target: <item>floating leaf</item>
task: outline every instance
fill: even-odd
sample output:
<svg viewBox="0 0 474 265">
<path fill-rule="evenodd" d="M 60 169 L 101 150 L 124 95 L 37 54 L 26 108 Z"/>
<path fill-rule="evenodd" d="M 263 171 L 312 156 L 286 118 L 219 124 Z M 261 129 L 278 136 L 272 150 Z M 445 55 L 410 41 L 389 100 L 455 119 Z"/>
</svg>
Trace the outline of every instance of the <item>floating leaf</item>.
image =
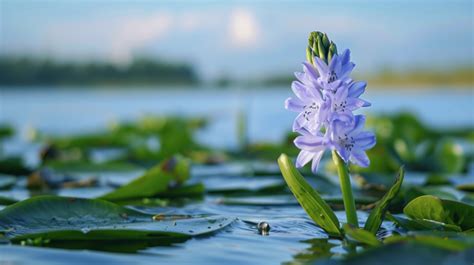
<svg viewBox="0 0 474 265">
<path fill-rule="evenodd" d="M 183 183 L 189 176 L 189 162 L 183 158 L 176 157 L 165 161 L 148 170 L 144 175 L 117 189 L 98 198 L 110 201 L 116 201 L 147 197 L 151 197 L 167 190 L 172 182 Z"/>
<path fill-rule="evenodd" d="M 437 197 L 429 195 L 425 195 L 416 198 L 410 202 L 403 210 L 406 215 L 414 219 L 421 220 L 431 220 L 461 227 L 462 230 L 466 230 L 474 228 L 474 206 L 451 200 L 443 200 Z"/>
<path fill-rule="evenodd" d="M 300 204 L 311 218 L 330 235 L 341 235 L 340 226 L 337 217 L 329 206 L 301 175 L 296 169 L 286 154 L 281 154 L 278 160 L 278 163 L 283 176 L 290 189 Z"/>
<path fill-rule="evenodd" d="M 403 181 L 404 175 L 404 169 L 402 166 L 399 170 L 398 175 L 395 182 L 389 190 L 383 197 L 380 201 L 378 201 L 375 207 L 371 212 L 365 224 L 364 229 L 374 234 L 377 232 L 384 219 L 385 213 L 391 201 L 395 198 L 399 191 L 401 187 Z"/>
<path fill-rule="evenodd" d="M 173 238 L 183 238 L 205 234 L 216 231 L 230 224 L 234 219 L 217 216 L 202 216 L 194 217 L 182 215 L 175 216 L 144 214 L 106 201 L 95 199 L 83 199 L 53 196 L 39 196 L 28 199 L 7 207 L 0 212 L 0 230 L 13 242 L 21 242 L 22 240 L 39 238 L 52 241 L 57 240 L 61 241 L 82 240 L 169 240 Z"/>
<path fill-rule="evenodd" d="M 446 231 L 450 231 L 461 232 L 461 228 L 457 225 L 447 224 L 431 220 L 427 220 L 409 219 L 402 216 L 396 215 L 390 215 L 390 219 L 396 223 L 400 226 L 406 229 L 411 231 L 416 230 L 427 230 L 434 231 L 432 230 Z"/>
</svg>

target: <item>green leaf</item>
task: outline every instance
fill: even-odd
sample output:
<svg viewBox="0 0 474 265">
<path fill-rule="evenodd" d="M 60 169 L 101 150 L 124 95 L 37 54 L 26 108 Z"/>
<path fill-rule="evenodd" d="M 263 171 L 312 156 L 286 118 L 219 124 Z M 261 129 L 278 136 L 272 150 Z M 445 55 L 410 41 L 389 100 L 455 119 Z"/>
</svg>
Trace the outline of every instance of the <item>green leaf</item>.
<svg viewBox="0 0 474 265">
<path fill-rule="evenodd" d="M 59 240 L 63 241 L 78 240 L 166 240 L 174 238 L 183 238 L 214 232 L 230 224 L 234 219 L 216 216 L 201 216 L 195 217 L 176 215 L 171 216 L 146 214 L 119 206 L 113 203 L 96 199 L 83 199 L 53 196 L 39 196 L 28 199 L 7 207 L 0 212 L 0 231 L 3 231 L 4 235 L 13 242 L 21 242 L 22 240 L 39 238 L 49 241 Z"/>
<path fill-rule="evenodd" d="M 349 236 L 349 238 L 354 240 L 360 243 L 366 244 L 372 246 L 377 246 L 381 245 L 381 242 L 369 231 L 363 229 L 351 227 L 350 225 L 346 224 L 342 227 L 344 228 L 344 232 Z"/>
<path fill-rule="evenodd" d="M 311 218 L 330 235 L 335 235 L 340 236 L 341 234 L 339 222 L 335 214 L 329 206 L 301 175 L 296 169 L 291 161 L 286 154 L 281 154 L 278 160 L 279 167 L 286 182 L 292 192 L 300 204 Z"/>
<path fill-rule="evenodd" d="M 411 231 L 415 230 L 427 230 L 431 231 L 435 230 L 442 231 L 450 231 L 461 232 L 461 228 L 457 225 L 447 224 L 431 220 L 421 220 L 414 219 L 416 220 L 406 218 L 402 216 L 394 215 L 390 215 L 390 219 L 400 226 L 406 229 Z"/>
<path fill-rule="evenodd" d="M 425 195 L 416 198 L 410 202 L 403 210 L 405 214 L 411 218 L 418 220 L 431 220 L 461 227 L 462 231 L 474 228 L 474 206 L 451 200 L 443 200 L 437 197 L 429 195 Z"/>
<path fill-rule="evenodd" d="M 465 162 L 465 158 L 464 153 L 462 147 L 453 140 L 449 138 L 442 138 L 437 144 L 433 155 L 435 160 L 435 164 L 437 169 L 442 172 L 449 173 L 457 173 L 461 172 L 464 167 Z"/>
<path fill-rule="evenodd" d="M 183 158 L 177 157 L 165 161 L 148 170 L 144 175 L 117 189 L 98 198 L 105 200 L 114 201 L 127 200 L 136 198 L 151 197 L 166 191 L 172 182 L 183 183 L 189 176 L 189 161 Z"/>
<path fill-rule="evenodd" d="M 374 234 L 377 232 L 384 219 L 387 208 L 392 200 L 396 197 L 401 187 L 404 177 L 404 166 L 399 169 L 398 175 L 395 182 L 392 186 L 379 202 L 378 201 L 375 207 L 371 212 L 365 224 L 364 229 Z"/>
<path fill-rule="evenodd" d="M 385 239 L 384 242 L 385 243 L 408 242 L 411 241 L 425 245 L 427 245 L 442 249 L 453 251 L 461 251 L 474 246 L 470 243 L 459 240 L 450 239 L 445 237 L 441 237 L 429 235 L 422 235 L 406 236 L 402 237 L 402 236 L 395 235 Z"/>
</svg>

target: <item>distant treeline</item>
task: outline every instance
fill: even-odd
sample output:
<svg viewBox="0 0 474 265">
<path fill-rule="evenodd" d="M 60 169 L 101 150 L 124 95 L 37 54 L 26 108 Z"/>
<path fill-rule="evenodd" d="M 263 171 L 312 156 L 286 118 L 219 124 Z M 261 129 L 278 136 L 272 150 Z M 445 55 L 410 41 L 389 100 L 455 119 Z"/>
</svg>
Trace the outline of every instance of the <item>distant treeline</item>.
<svg viewBox="0 0 474 265">
<path fill-rule="evenodd" d="M 370 75 L 356 76 L 355 79 L 362 80 L 366 80 L 372 86 L 424 86 L 428 87 L 443 86 L 474 86 L 474 66 L 467 66 L 465 67 L 454 68 L 445 71 L 425 69 L 420 69 L 405 71 L 398 71 L 386 69 Z M 286 75 L 276 75 L 260 81 L 265 85 L 289 85 L 295 78 L 294 76 Z"/>
<path fill-rule="evenodd" d="M 135 59 L 129 64 L 122 66 L 106 62 L 60 62 L 47 59 L 8 57 L 0 57 L 0 86 L 5 86 L 62 85 L 133 85 L 139 84 L 144 85 L 162 84 L 169 85 L 191 85 L 200 82 L 197 74 L 192 66 L 185 64 L 172 63 L 156 60 L 140 58 Z"/>
</svg>

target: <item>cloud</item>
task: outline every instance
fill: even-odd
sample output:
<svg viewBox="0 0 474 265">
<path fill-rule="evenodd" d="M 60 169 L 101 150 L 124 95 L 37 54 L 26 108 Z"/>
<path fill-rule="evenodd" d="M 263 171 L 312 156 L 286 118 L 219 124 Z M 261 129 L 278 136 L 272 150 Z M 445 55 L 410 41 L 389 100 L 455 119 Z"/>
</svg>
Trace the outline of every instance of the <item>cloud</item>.
<svg viewBox="0 0 474 265">
<path fill-rule="evenodd" d="M 113 60 L 119 62 L 127 62 L 132 59 L 134 51 L 145 46 L 149 43 L 164 37 L 171 29 L 173 20 L 172 16 L 166 13 L 158 13 L 150 16 L 125 19 L 122 23 L 119 23 L 119 27 L 115 28 L 115 33 L 111 39 L 112 46 L 111 49 L 111 55 Z"/>
<path fill-rule="evenodd" d="M 258 38 L 260 30 L 256 19 L 254 14 L 248 10 L 240 8 L 236 8 L 231 12 L 230 16 L 229 27 L 228 31 L 232 46 L 237 47 L 252 47 L 256 45 L 259 40 Z"/>
<path fill-rule="evenodd" d="M 45 49 L 56 54 L 69 55 L 74 54 L 77 56 L 86 55 L 90 56 L 92 51 L 97 55 L 116 62 L 125 63 L 132 59 L 133 53 L 145 47 L 152 42 L 164 38 L 171 30 L 173 23 L 173 17 L 169 14 L 165 12 L 158 12 L 147 15 L 119 17 L 95 17 L 52 24 L 47 26 L 44 34 L 38 43 Z"/>
</svg>

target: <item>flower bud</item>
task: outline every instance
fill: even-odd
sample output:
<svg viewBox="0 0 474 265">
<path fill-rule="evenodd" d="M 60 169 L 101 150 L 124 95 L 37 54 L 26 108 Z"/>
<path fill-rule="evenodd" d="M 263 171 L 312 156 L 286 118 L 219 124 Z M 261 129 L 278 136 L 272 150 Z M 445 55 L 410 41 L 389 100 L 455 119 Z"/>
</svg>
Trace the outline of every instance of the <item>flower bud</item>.
<svg viewBox="0 0 474 265">
<path fill-rule="evenodd" d="M 322 40 L 320 36 L 318 34 L 317 41 L 317 45 L 318 49 L 319 57 L 320 58 L 327 63 L 327 52 L 325 48 Z"/>
<path fill-rule="evenodd" d="M 310 46 L 309 45 L 306 49 L 306 58 L 309 63 L 313 64 L 313 55 L 312 50 Z"/>
<path fill-rule="evenodd" d="M 335 44 L 331 41 L 329 39 L 326 33 L 323 33 L 318 31 L 314 31 L 309 34 L 308 41 L 308 46 L 306 50 L 306 57 L 308 62 L 314 64 L 314 56 L 319 58 L 327 63 L 329 63 L 333 57 L 337 54 L 337 49 Z"/>
<path fill-rule="evenodd" d="M 324 33 L 322 37 L 322 41 L 324 46 L 326 50 L 329 50 L 330 42 L 326 33 Z"/>
<path fill-rule="evenodd" d="M 335 44 L 331 41 L 330 43 L 328 55 L 328 63 L 329 63 L 334 55 L 337 54 L 337 49 Z"/>
</svg>

